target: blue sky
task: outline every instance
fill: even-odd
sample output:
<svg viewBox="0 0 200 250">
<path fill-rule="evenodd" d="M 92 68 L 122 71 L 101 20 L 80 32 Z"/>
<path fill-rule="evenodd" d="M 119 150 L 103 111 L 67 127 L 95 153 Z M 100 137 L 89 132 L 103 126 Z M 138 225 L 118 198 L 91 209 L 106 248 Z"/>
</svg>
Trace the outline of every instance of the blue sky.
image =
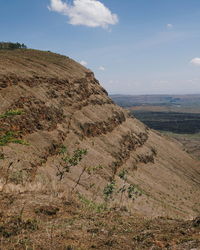
<svg viewBox="0 0 200 250">
<path fill-rule="evenodd" d="M 173 94 L 200 93 L 200 0 L 194 0 L 81 0 L 28 0 L 0 0 L 0 41 L 16 41 L 25 43 L 31 48 L 49 50 L 66 55 L 84 64 L 93 71 L 104 87 L 112 94 Z"/>
</svg>

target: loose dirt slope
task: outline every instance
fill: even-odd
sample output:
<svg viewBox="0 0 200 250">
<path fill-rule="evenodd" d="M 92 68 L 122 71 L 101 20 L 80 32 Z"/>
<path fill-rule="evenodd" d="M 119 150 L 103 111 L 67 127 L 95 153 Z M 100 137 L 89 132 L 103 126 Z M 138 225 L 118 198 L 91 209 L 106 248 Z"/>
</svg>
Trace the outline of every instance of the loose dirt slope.
<svg viewBox="0 0 200 250">
<path fill-rule="evenodd" d="M 114 104 L 105 91 L 94 77 L 93 73 L 79 64 L 66 57 L 48 52 L 44 52 L 32 50 L 17 50 L 13 51 L 0 51 L 0 114 L 4 114 L 8 111 L 19 109 L 24 111 L 19 115 L 2 116 L 0 120 L 1 134 L 1 139 L 6 135 L 12 137 L 14 132 L 17 141 L 10 139 L 16 143 L 5 143 L 0 148 L 1 152 L 0 169 L 1 173 L 0 186 L 3 192 L 18 195 L 26 193 L 43 194 L 67 197 L 70 191 L 78 192 L 85 197 L 99 203 L 103 203 L 103 193 L 105 187 L 115 180 L 116 190 L 126 186 L 134 185 L 133 199 L 128 198 L 128 193 L 120 191 L 113 193 L 113 199 L 108 202 L 110 206 L 120 206 L 132 213 L 136 212 L 149 217 L 162 216 L 178 217 L 186 219 L 191 219 L 199 214 L 200 177 L 199 164 L 181 149 L 180 145 L 149 129 L 137 120 L 130 117 L 126 111 Z M 58 150 L 67 146 L 68 153 L 72 155 L 75 149 L 87 149 L 88 153 L 78 165 L 71 168 L 61 181 L 57 177 L 58 170 L 63 163 Z M 87 166 L 99 168 L 93 174 L 82 170 Z M 124 171 L 127 171 L 124 179 L 117 176 Z M 27 141 L 29 145 L 22 145 Z"/>
</svg>

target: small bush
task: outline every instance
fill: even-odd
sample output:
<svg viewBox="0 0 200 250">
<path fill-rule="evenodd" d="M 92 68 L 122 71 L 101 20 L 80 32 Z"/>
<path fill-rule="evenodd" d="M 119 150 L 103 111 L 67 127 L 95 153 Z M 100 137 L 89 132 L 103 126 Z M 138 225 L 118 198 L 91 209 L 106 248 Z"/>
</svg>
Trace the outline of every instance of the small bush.
<svg viewBox="0 0 200 250">
<path fill-rule="evenodd" d="M 105 201 L 106 200 L 107 201 L 112 198 L 115 188 L 115 181 L 110 182 L 112 183 L 106 184 L 108 185 L 104 188 L 103 192 Z"/>
<path fill-rule="evenodd" d="M 118 175 L 122 180 L 126 181 L 127 179 L 127 175 L 128 171 L 123 169 Z"/>
<path fill-rule="evenodd" d="M 60 180 L 62 180 L 65 174 L 70 172 L 71 167 L 77 166 L 81 161 L 83 158 L 87 153 L 87 149 L 78 149 L 74 150 L 73 154 L 72 156 L 67 153 L 67 150 L 65 146 L 61 146 L 61 148 L 59 150 L 59 154 L 61 154 L 63 155 L 61 159 L 62 159 L 63 163 L 62 166 L 58 166 L 57 169 L 57 176 L 58 176 Z"/>
<path fill-rule="evenodd" d="M 128 195 L 128 198 L 135 200 L 137 197 L 142 195 L 142 192 L 136 185 L 130 184 L 127 191 Z"/>
</svg>

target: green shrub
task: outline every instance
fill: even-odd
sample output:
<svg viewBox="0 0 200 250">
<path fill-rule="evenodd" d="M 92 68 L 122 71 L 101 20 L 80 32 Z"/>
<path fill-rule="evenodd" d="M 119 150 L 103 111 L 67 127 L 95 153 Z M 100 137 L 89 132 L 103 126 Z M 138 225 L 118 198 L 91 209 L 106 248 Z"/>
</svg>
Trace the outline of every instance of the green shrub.
<svg viewBox="0 0 200 250">
<path fill-rule="evenodd" d="M 127 180 L 127 176 L 126 176 L 128 173 L 128 171 L 123 169 L 118 175 L 122 180 L 126 181 Z"/>
<path fill-rule="evenodd" d="M 131 184 L 130 184 L 127 190 L 128 196 L 128 198 L 135 200 L 137 197 L 142 195 L 142 191 L 140 190 L 138 186 Z"/>
<path fill-rule="evenodd" d="M 60 180 L 62 180 L 65 174 L 70 172 L 71 167 L 77 166 L 81 161 L 83 158 L 87 153 L 87 149 L 78 149 L 74 150 L 73 154 L 71 155 L 70 156 L 67 152 L 67 148 L 63 145 L 59 150 L 59 154 L 61 154 L 63 155 L 61 159 L 62 159 L 63 163 L 62 166 L 57 166 L 57 176 L 58 176 Z"/>
<path fill-rule="evenodd" d="M 113 182 L 106 184 L 108 185 L 104 188 L 103 192 L 105 201 L 106 200 L 107 201 L 112 198 L 115 188 L 115 181 L 111 181 Z"/>
</svg>

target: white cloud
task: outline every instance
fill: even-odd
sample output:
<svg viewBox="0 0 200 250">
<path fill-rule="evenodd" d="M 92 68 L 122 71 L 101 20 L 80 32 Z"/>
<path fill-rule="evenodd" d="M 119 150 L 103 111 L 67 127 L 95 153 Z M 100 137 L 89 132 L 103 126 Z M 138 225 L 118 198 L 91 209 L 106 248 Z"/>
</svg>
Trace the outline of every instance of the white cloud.
<svg viewBox="0 0 200 250">
<path fill-rule="evenodd" d="M 100 66 L 99 69 L 99 70 L 104 71 L 105 71 L 105 67 L 104 66 Z"/>
<path fill-rule="evenodd" d="M 200 66 L 200 58 L 196 57 L 197 58 L 193 58 L 190 62 L 192 64 L 196 66 Z"/>
<path fill-rule="evenodd" d="M 62 0 L 50 0 L 50 6 L 48 6 L 48 8 L 49 10 L 61 13 L 67 13 L 68 7 L 68 5 L 67 4 L 62 2 Z"/>
<path fill-rule="evenodd" d="M 86 67 L 88 64 L 86 61 L 82 60 L 81 59 L 80 64 Z"/>
<path fill-rule="evenodd" d="M 169 23 L 169 24 L 166 25 L 168 29 L 172 29 L 174 26 L 174 25 Z"/>
<path fill-rule="evenodd" d="M 69 23 L 73 25 L 82 25 L 92 27 L 101 27 L 106 28 L 110 25 L 114 25 L 118 22 L 118 18 L 117 15 L 112 13 L 104 4 L 97 0 L 74 0 L 72 5 L 66 2 L 63 2 L 63 0 L 50 0 L 50 6 L 47 6 L 49 10 L 57 12 L 64 15 L 68 16 L 69 20 Z"/>
</svg>

